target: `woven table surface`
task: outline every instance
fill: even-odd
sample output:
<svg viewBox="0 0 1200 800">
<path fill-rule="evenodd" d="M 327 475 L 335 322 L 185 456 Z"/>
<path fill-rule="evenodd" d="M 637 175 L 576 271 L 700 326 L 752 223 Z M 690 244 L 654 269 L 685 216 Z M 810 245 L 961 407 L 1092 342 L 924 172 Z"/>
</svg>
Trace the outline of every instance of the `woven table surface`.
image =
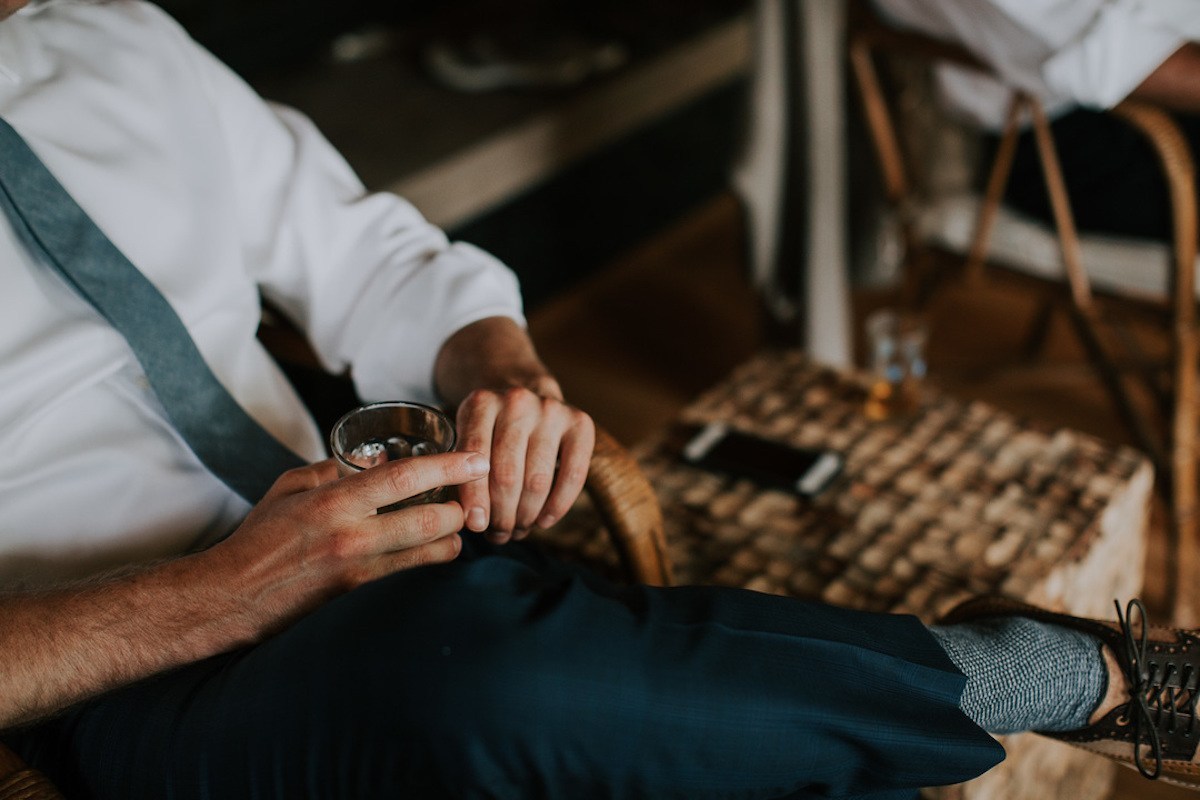
<svg viewBox="0 0 1200 800">
<path fill-rule="evenodd" d="M 983 402 L 960 402 L 926 386 L 920 411 L 904 420 L 871 422 L 861 413 L 868 383 L 865 375 L 815 366 L 797 352 L 763 353 L 684 409 L 681 423 L 728 422 L 732 427 L 799 446 L 832 448 L 844 454 L 847 464 L 840 479 L 811 501 L 680 463 L 665 432 L 634 451 L 659 495 L 677 583 L 717 584 L 820 599 L 843 606 L 879 611 L 911 612 L 930 620 L 966 596 L 993 591 L 1026 598 L 1056 569 L 1084 558 L 1100 530 L 1101 517 L 1139 471 L 1147 483 L 1150 465 L 1140 453 L 1078 432 L 1040 430 Z M 615 560 L 585 499 L 559 526 L 537 535 L 543 543 L 567 556 L 575 552 L 615 573 Z"/>
</svg>

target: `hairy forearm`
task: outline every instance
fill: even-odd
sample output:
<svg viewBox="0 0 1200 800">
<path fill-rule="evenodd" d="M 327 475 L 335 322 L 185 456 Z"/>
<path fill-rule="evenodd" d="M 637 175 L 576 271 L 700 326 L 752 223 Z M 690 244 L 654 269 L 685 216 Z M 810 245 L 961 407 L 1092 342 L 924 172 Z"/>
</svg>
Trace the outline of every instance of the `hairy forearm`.
<svg viewBox="0 0 1200 800">
<path fill-rule="evenodd" d="M 508 318 L 488 318 L 469 325 L 452 335 L 441 348 L 435 366 L 435 385 L 443 399 L 455 407 L 470 393 L 478 389 L 502 390 L 514 387 L 528 388 L 543 396 L 561 399 L 561 390 L 539 358 L 526 331 Z"/>
<path fill-rule="evenodd" d="M 1180 112 L 1200 112 L 1200 45 L 1189 43 L 1179 49 L 1167 59 L 1130 94 L 1132 98 L 1149 102 Z"/>
<path fill-rule="evenodd" d="M 255 613 L 235 599 L 239 594 L 231 584 L 221 585 L 213 571 L 221 557 L 206 552 L 93 582 L 43 591 L 0 594 L 0 729 L 42 718 L 83 699 L 148 676 L 251 642 L 261 635 Z"/>
</svg>

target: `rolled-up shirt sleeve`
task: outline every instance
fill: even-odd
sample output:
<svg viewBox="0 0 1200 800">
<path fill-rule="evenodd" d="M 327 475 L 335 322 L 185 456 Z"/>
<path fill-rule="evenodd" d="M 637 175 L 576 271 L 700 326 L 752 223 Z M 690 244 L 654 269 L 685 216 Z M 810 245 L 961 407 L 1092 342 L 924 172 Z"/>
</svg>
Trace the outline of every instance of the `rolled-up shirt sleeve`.
<svg viewBox="0 0 1200 800">
<path fill-rule="evenodd" d="M 367 400 L 400 399 L 433 400 L 433 365 L 444 341 L 457 330 L 482 318 L 503 316 L 524 324 L 518 281 L 507 267 L 480 249 L 464 243 L 451 243 L 440 229 L 426 221 L 410 203 L 392 194 L 367 192 L 351 168 L 305 116 L 289 108 L 266 103 L 213 58 L 209 71 L 235 169 L 239 171 L 239 204 L 247 268 L 263 295 L 306 332 L 325 367 L 334 372 L 349 370 L 360 396 Z"/>
<path fill-rule="evenodd" d="M 1070 98 L 1079 105 L 1100 109 L 1111 108 L 1125 98 L 1173 53 L 1188 41 L 1186 37 L 1142 3 L 1109 3 L 1097 12 L 1094 22 L 1074 39 L 1057 50 L 1043 65 L 1043 77 L 1048 87 L 1058 96 Z"/>
</svg>

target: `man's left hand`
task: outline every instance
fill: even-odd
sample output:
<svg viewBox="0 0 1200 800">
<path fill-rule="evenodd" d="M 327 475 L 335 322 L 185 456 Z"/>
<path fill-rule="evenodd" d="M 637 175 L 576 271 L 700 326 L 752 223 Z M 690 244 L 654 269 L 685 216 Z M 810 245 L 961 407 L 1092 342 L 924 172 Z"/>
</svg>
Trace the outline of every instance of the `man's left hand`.
<svg viewBox="0 0 1200 800">
<path fill-rule="evenodd" d="M 482 453 L 492 461 L 489 476 L 458 487 L 468 530 L 487 533 L 496 544 L 525 537 L 532 527 L 547 528 L 559 520 L 570 508 L 584 486 L 595 441 L 595 428 L 590 416 L 562 401 L 553 385 L 550 392 L 539 394 L 527 388 L 515 387 L 503 391 L 475 390 L 458 406 L 457 425 L 460 449 Z"/>
</svg>

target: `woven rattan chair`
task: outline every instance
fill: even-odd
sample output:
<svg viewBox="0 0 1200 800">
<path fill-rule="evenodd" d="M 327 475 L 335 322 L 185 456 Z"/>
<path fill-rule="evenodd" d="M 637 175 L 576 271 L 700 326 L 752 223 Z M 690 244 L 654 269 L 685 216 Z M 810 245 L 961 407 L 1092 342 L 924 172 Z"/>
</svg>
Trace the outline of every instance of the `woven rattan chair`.
<svg viewBox="0 0 1200 800">
<path fill-rule="evenodd" d="M 887 27 L 862 2 L 854 5 L 849 30 L 849 57 L 873 145 L 878 156 L 887 200 L 898 222 L 905 253 L 905 282 L 908 298 L 928 296 L 930 248 L 937 245 L 962 257 L 966 280 L 981 281 L 986 261 L 1034 276 L 1048 289 L 1029 341 L 1034 344 L 1044 337 L 1052 312 L 1064 309 L 1089 359 L 1140 447 L 1152 458 L 1171 512 L 1173 576 L 1169 576 L 1176 624 L 1190 624 L 1200 620 L 1197 545 L 1196 391 L 1200 339 L 1196 319 L 1197 207 L 1193 156 L 1177 125 L 1165 111 L 1140 102 L 1124 101 L 1111 112 L 1145 136 L 1158 156 L 1169 188 L 1174 227 L 1172 246 L 1077 234 L 1049 123 L 1037 100 L 1014 89 L 1009 116 L 982 197 L 952 198 L 959 213 L 969 208 L 970 221 L 954 232 L 946 224 L 947 198 L 920 198 L 900 134 L 903 111 L 885 89 L 879 67 L 896 59 L 929 67 L 943 61 L 992 74 L 979 60 L 958 45 Z M 1022 120 L 1032 126 L 1055 220 L 1053 228 L 1021 218 L 1001 205 Z M 1120 321 L 1110 312 L 1118 306 L 1150 312 L 1169 333 L 1172 349 L 1169 364 L 1151 362 L 1116 325 Z M 1135 403 L 1125 379 L 1133 376 L 1159 404 L 1152 414 Z M 1156 261 L 1162 268 L 1158 285 L 1137 282 Z M 1096 263 L 1115 260 L 1115 268 L 1103 277 Z M 1027 245 L 1040 237 L 1047 246 L 1040 255 Z M 1020 246 L 991 249 L 998 238 Z M 1013 226 L 1007 237 L 996 236 L 998 226 Z"/>
</svg>

